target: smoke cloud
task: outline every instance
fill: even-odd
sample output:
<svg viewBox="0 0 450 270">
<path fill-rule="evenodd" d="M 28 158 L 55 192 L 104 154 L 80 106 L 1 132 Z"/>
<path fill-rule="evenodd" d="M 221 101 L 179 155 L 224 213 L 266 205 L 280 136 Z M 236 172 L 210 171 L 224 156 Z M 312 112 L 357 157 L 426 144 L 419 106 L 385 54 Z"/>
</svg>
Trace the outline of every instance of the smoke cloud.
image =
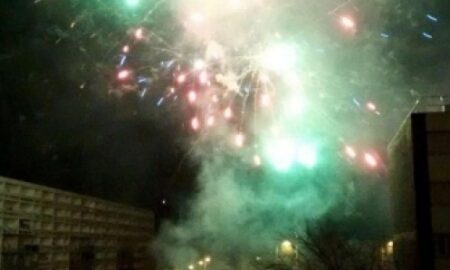
<svg viewBox="0 0 450 270">
<path fill-rule="evenodd" d="M 269 262 L 275 258 L 275 248 L 282 240 L 299 234 L 308 223 L 326 216 L 342 219 L 355 214 L 355 202 L 361 198 L 358 194 L 362 173 L 350 167 L 338 148 L 346 141 L 376 145 L 384 142 L 405 115 L 403 111 L 383 118 L 361 116 L 357 98 L 385 100 L 388 105 L 383 113 L 408 103 L 405 85 L 399 78 L 398 66 L 386 57 L 385 48 L 380 32 L 383 26 L 378 16 L 384 11 L 382 0 L 370 4 L 365 1 L 346 2 L 336 1 L 234 1 L 236 6 L 224 6 L 224 1 L 210 1 L 179 1 L 174 7 L 187 30 L 181 42 L 191 42 L 193 38 L 212 40 L 206 55 L 218 54 L 227 59 L 240 50 L 264 53 L 267 44 L 275 42 L 280 44 L 296 74 L 301 74 L 301 79 L 293 78 L 282 69 L 272 70 L 275 74 L 282 73 L 283 79 L 278 83 L 277 101 L 270 126 L 261 115 L 246 114 L 252 142 L 262 154 L 263 163 L 259 167 L 249 162 L 250 150 L 235 151 L 223 137 L 232 133 L 225 127 L 201 135 L 190 146 L 191 158 L 201 163 L 198 178 L 199 188 L 181 222 L 164 224 L 154 246 L 160 255 L 161 267 L 175 267 L 183 269 L 207 255 L 212 257 L 214 269 L 251 269 L 257 263 L 256 259 Z M 304 163 L 314 163 L 315 167 L 286 170 L 281 169 L 290 166 L 289 161 L 271 164 L 271 160 L 277 151 L 281 160 L 290 154 L 291 141 L 295 144 L 299 138 L 314 145 L 318 157 L 312 157 Z M 227 76 L 223 74 L 218 81 L 231 90 L 237 87 L 233 80 L 240 75 Z M 339 26 L 341 16 L 353 15 L 356 26 L 347 22 L 343 27 L 356 27 L 347 32 Z M 265 61 L 253 61 L 255 65 L 268 63 L 272 67 L 282 66 L 276 56 Z M 297 59 L 292 59 L 289 44 L 295 44 Z M 294 103 L 290 108 L 290 102 L 296 99 L 313 101 L 305 104 Z M 309 112 L 306 117 L 299 108 L 303 105 Z M 396 93 L 388 101 L 383 94 Z M 367 25 L 359 25 L 358 20 L 365 21 Z M 280 138 L 284 141 L 279 143 L 273 138 Z M 234 8 L 240 10 L 237 16 Z"/>
</svg>

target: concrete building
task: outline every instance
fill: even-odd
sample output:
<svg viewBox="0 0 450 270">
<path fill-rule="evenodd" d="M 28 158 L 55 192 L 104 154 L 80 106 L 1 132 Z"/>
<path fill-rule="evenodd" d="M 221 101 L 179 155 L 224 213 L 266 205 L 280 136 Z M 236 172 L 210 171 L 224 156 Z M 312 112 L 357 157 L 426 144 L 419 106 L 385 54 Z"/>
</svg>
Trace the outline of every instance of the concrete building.
<svg viewBox="0 0 450 270">
<path fill-rule="evenodd" d="M 421 269 L 426 270 L 439 269 L 450 269 L 450 111 L 450 107 L 442 104 L 443 99 L 441 97 L 438 104 L 426 104 L 418 108 L 431 112 L 413 113 L 404 123 L 388 147 L 389 157 L 389 167 L 394 225 L 394 241 L 393 246 L 396 269 Z"/>
<path fill-rule="evenodd" d="M 154 217 L 152 212 L 138 209 L 123 205 L 42 186 L 6 178 L 0 176 L 0 250 L 1 270 L 48 270 L 117 270 L 128 270 L 149 269 L 150 258 L 148 251 L 154 230 Z"/>
</svg>

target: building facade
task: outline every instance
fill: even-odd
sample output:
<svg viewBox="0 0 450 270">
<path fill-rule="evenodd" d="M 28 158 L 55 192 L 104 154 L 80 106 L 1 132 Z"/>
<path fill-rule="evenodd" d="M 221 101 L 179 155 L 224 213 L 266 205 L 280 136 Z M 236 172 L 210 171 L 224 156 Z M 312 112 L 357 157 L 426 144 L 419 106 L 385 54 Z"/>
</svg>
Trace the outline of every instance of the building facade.
<svg viewBox="0 0 450 270">
<path fill-rule="evenodd" d="M 97 270 L 131 270 L 148 269 L 151 262 L 149 251 L 150 244 L 154 231 L 154 217 L 152 212 L 77 194 L 6 178 L 0 176 L 0 250 L 1 270 Z"/>
<path fill-rule="evenodd" d="M 421 269 L 426 270 L 439 269 L 450 269 L 450 116 L 449 107 L 441 106 L 440 112 L 424 113 L 413 113 L 404 123 L 399 131 L 390 144 L 388 149 L 389 155 L 389 168 L 394 226 L 394 241 L 393 246 L 396 269 Z"/>
</svg>

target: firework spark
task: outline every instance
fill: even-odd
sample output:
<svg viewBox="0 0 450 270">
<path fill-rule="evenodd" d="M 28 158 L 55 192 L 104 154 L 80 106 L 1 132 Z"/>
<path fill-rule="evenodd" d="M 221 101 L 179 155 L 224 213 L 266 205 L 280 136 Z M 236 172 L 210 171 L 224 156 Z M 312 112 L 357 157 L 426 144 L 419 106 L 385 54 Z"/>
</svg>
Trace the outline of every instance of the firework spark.
<svg viewBox="0 0 450 270">
<path fill-rule="evenodd" d="M 121 48 L 123 54 L 119 66 L 134 66 L 134 70 L 120 69 L 117 74 L 118 81 L 126 81 L 124 91 L 136 90 L 143 97 L 147 93 L 150 86 L 138 80 L 133 86 L 129 81 L 139 77 L 162 78 L 161 73 L 172 78 L 167 90 L 157 102 L 157 106 L 163 105 L 163 101 L 170 97 L 173 102 L 178 102 L 178 96 L 184 96 L 195 116 L 189 119 L 191 129 L 206 134 L 215 140 L 230 140 L 244 152 L 255 143 L 267 144 L 267 133 L 276 126 L 278 136 L 290 138 L 296 141 L 315 133 L 320 134 L 332 126 L 333 132 L 329 134 L 338 137 L 346 136 L 346 126 L 334 120 L 332 106 L 322 102 L 332 96 L 332 89 L 322 86 L 327 75 L 319 69 L 314 50 L 302 40 L 297 39 L 289 32 L 284 32 L 279 29 L 268 31 L 253 24 L 250 32 L 236 32 L 234 42 L 230 42 L 229 33 L 220 21 L 227 16 L 234 19 L 229 21 L 233 29 L 239 29 L 248 19 L 248 12 L 252 12 L 258 18 L 262 20 L 271 16 L 271 1 L 265 6 L 259 1 L 229 1 L 222 9 L 218 9 L 218 0 L 202 5 L 194 0 L 190 0 L 180 5 L 179 24 L 183 25 L 188 46 L 179 46 L 166 41 L 157 32 L 142 26 L 133 29 L 130 39 L 135 45 L 124 44 Z M 276 166 L 290 168 L 293 163 L 310 167 L 316 164 L 318 151 L 307 146 L 303 149 L 288 149 L 285 143 L 277 143 L 290 154 L 276 154 L 277 150 L 273 150 L 273 156 L 284 156 L 285 162 L 275 162 Z M 133 53 L 133 47 L 140 43 L 148 48 L 149 52 L 159 55 L 157 51 L 162 48 L 170 54 L 170 59 L 160 59 L 162 69 L 152 68 L 150 73 L 139 71 L 139 65 L 146 66 L 146 59 L 129 64 L 130 59 L 136 59 Z M 341 27 L 354 33 L 357 26 L 355 18 L 347 14 L 337 17 Z M 376 105 L 372 102 L 366 102 L 366 109 L 380 116 Z M 351 159 L 356 158 L 356 152 L 348 145 L 345 149 L 346 156 Z M 341 4 L 332 12 L 337 13 L 346 14 L 347 6 Z M 258 160 L 253 162 L 261 166 L 260 153 L 256 153 Z M 358 98 L 352 98 L 353 103 L 360 107 Z M 308 142 L 295 142 L 297 148 Z M 314 88 L 320 88 L 321 92 L 316 92 Z M 277 8 L 283 10 L 283 4 Z"/>
</svg>

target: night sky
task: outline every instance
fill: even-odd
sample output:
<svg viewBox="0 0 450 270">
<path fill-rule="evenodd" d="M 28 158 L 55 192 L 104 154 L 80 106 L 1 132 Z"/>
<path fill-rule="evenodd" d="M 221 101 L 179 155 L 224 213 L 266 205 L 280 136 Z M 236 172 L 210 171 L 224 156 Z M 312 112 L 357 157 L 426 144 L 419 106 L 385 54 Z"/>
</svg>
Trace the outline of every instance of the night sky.
<svg viewBox="0 0 450 270">
<path fill-rule="evenodd" d="M 0 175 L 116 201 L 152 209 L 162 216 L 173 216 L 175 208 L 195 190 L 194 184 L 195 166 L 186 156 L 176 135 L 178 127 L 170 121 L 158 121 L 158 113 L 142 115 L 136 97 L 126 97 L 119 100 L 111 97 L 104 89 L 96 89 L 97 74 L 108 76 L 102 64 L 109 63 L 99 61 L 97 67 L 83 68 L 96 60 L 81 52 L 70 40 L 55 44 L 59 34 L 58 27 L 67 21 L 66 15 L 76 11 L 67 6 L 58 13 L 56 9 L 41 10 L 29 1 L 1 1 L 0 6 L 0 38 L 1 42 L 0 57 Z M 92 49 L 103 50 L 103 46 L 92 44 Z M 161 203 L 165 198 L 167 205 Z M 85 87 L 79 88 L 83 82 Z"/>
<path fill-rule="evenodd" d="M 125 95 L 119 99 L 110 95 L 106 89 L 114 71 L 114 51 L 119 45 L 130 22 L 123 24 L 110 20 L 107 14 L 95 16 L 90 22 L 75 30 L 69 30 L 73 17 L 91 5 L 80 1 L 55 1 L 49 6 L 35 4 L 31 1 L 7 1 L 0 2 L 0 175 L 62 189 L 155 210 L 159 216 L 173 217 L 185 207 L 184 202 L 197 192 L 195 181 L 198 165 L 190 159 L 184 144 L 188 134 L 178 120 L 178 115 L 163 117 L 171 108 L 143 107 L 141 101 L 134 95 Z M 412 7 L 410 1 L 394 1 L 386 11 L 386 21 L 382 28 L 396 39 L 386 46 L 386 54 L 401 66 L 400 77 L 409 83 L 401 86 L 400 93 L 385 105 L 396 120 L 383 124 L 388 131 L 373 143 L 382 149 L 397 126 L 408 106 L 419 96 L 431 94 L 444 94 L 448 92 L 449 72 L 449 38 L 450 2 L 445 0 L 437 1 L 416 1 Z M 424 16 L 429 13 L 438 14 L 439 24 L 432 24 Z M 91 38 L 92 28 L 98 28 L 98 38 Z M 423 37 L 422 32 L 433 34 L 433 40 Z M 378 96 L 387 98 L 386 93 L 380 92 Z M 162 205 L 162 200 L 167 200 L 167 205 Z"/>
</svg>

